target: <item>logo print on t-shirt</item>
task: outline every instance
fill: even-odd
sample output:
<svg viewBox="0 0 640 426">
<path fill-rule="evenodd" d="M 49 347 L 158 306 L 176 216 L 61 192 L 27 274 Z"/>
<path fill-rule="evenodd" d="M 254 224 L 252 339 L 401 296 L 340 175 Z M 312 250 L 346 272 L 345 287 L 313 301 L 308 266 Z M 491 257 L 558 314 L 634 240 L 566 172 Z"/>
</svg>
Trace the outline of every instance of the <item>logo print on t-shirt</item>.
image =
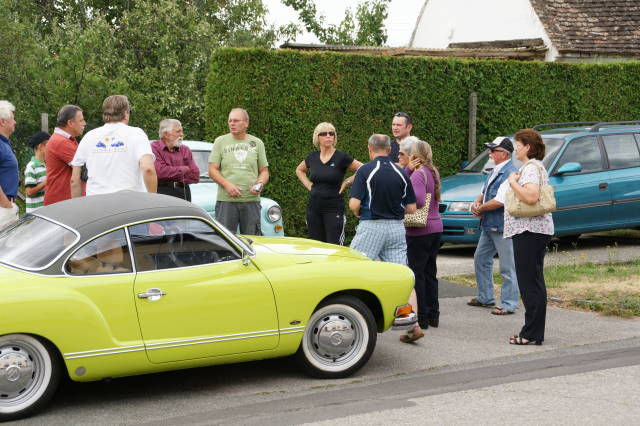
<svg viewBox="0 0 640 426">
<path fill-rule="evenodd" d="M 333 162 L 329 165 L 332 167 L 336 166 L 335 165 Z"/>
<path fill-rule="evenodd" d="M 246 159 L 248 152 L 249 151 L 243 150 L 236 150 L 235 152 L 234 150 L 234 155 L 237 161 L 241 163 Z"/>
</svg>

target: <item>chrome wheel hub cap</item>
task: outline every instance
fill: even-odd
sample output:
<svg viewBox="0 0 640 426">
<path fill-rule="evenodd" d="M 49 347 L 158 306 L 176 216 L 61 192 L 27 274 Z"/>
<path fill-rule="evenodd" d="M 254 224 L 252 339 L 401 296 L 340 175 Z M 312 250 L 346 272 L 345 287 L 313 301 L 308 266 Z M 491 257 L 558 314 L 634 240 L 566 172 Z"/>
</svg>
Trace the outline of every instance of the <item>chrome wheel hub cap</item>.
<svg viewBox="0 0 640 426">
<path fill-rule="evenodd" d="M 20 348 L 11 347 L 0 348 L 0 398 L 12 398 L 22 393 L 34 380 L 35 372 L 34 364 L 28 354 Z"/>
<path fill-rule="evenodd" d="M 341 315 L 331 315 L 321 319 L 317 323 L 314 331 L 313 344 L 318 354 L 325 358 L 336 359 L 346 354 L 351 348 L 355 342 L 356 334 L 353 325 L 349 319 Z"/>
</svg>

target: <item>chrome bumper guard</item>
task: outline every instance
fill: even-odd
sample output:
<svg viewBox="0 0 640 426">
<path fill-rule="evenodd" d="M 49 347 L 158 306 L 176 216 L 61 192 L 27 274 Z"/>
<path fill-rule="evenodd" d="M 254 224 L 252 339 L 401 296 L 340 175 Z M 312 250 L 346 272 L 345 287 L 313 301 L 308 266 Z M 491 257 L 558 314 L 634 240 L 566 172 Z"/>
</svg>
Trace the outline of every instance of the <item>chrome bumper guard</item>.
<svg viewBox="0 0 640 426">
<path fill-rule="evenodd" d="M 407 330 L 413 328 L 417 324 L 418 320 L 417 314 L 413 312 L 409 313 L 400 317 L 395 317 L 392 328 L 394 330 Z"/>
</svg>

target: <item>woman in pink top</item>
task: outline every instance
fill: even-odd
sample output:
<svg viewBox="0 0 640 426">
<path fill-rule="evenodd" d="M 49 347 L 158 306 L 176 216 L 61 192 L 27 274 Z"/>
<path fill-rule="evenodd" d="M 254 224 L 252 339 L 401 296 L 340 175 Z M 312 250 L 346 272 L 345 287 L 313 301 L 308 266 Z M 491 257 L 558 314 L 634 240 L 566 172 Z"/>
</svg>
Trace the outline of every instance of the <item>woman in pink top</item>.
<svg viewBox="0 0 640 426">
<path fill-rule="evenodd" d="M 425 334 L 421 330 L 430 327 L 439 327 L 439 316 L 438 287 L 436 257 L 440 246 L 440 242 L 443 226 L 438 207 L 441 187 L 439 173 L 433 162 L 432 149 L 426 141 L 404 142 L 400 145 L 399 162 L 410 176 L 416 197 L 418 208 L 424 207 L 428 193 L 430 197 L 427 224 L 423 227 L 406 227 L 407 256 L 408 264 L 415 276 L 415 295 L 418 301 L 412 301 L 419 317 L 419 322 L 417 327 L 406 335 L 401 337 L 401 341 L 408 343 L 417 340 Z"/>
</svg>

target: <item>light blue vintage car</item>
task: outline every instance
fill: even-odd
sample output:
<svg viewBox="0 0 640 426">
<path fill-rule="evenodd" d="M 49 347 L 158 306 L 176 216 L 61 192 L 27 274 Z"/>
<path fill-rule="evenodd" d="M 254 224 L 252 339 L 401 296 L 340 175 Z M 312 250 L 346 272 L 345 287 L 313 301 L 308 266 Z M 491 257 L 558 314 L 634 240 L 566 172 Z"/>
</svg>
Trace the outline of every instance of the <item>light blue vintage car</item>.
<svg viewBox="0 0 640 426">
<path fill-rule="evenodd" d="M 550 183 L 555 189 L 557 210 L 553 215 L 556 236 L 568 241 L 575 240 L 581 233 L 640 226 L 640 134 L 640 122 L 587 123 L 582 122 L 541 124 L 533 128 L 540 131 L 546 146 L 546 155 L 543 162 L 550 175 Z M 486 149 L 476 157 L 457 174 L 442 179 L 442 201 L 440 207 L 444 228 L 442 241 L 450 243 L 467 243 L 476 244 L 479 238 L 479 220 L 470 213 L 470 206 L 477 195 L 481 193 L 483 184 L 494 165 Z M 516 167 L 521 166 L 514 157 Z"/>
<path fill-rule="evenodd" d="M 194 159 L 200 171 L 200 182 L 197 184 L 191 184 L 190 187 L 192 198 L 192 202 L 205 210 L 213 217 L 215 217 L 215 206 L 217 198 L 218 186 L 208 175 L 208 160 L 213 143 L 198 141 L 183 141 L 184 145 L 188 146 L 192 151 Z M 261 228 L 263 236 L 285 236 L 284 231 L 282 217 L 282 210 L 278 203 L 269 198 L 261 197 Z"/>
</svg>

